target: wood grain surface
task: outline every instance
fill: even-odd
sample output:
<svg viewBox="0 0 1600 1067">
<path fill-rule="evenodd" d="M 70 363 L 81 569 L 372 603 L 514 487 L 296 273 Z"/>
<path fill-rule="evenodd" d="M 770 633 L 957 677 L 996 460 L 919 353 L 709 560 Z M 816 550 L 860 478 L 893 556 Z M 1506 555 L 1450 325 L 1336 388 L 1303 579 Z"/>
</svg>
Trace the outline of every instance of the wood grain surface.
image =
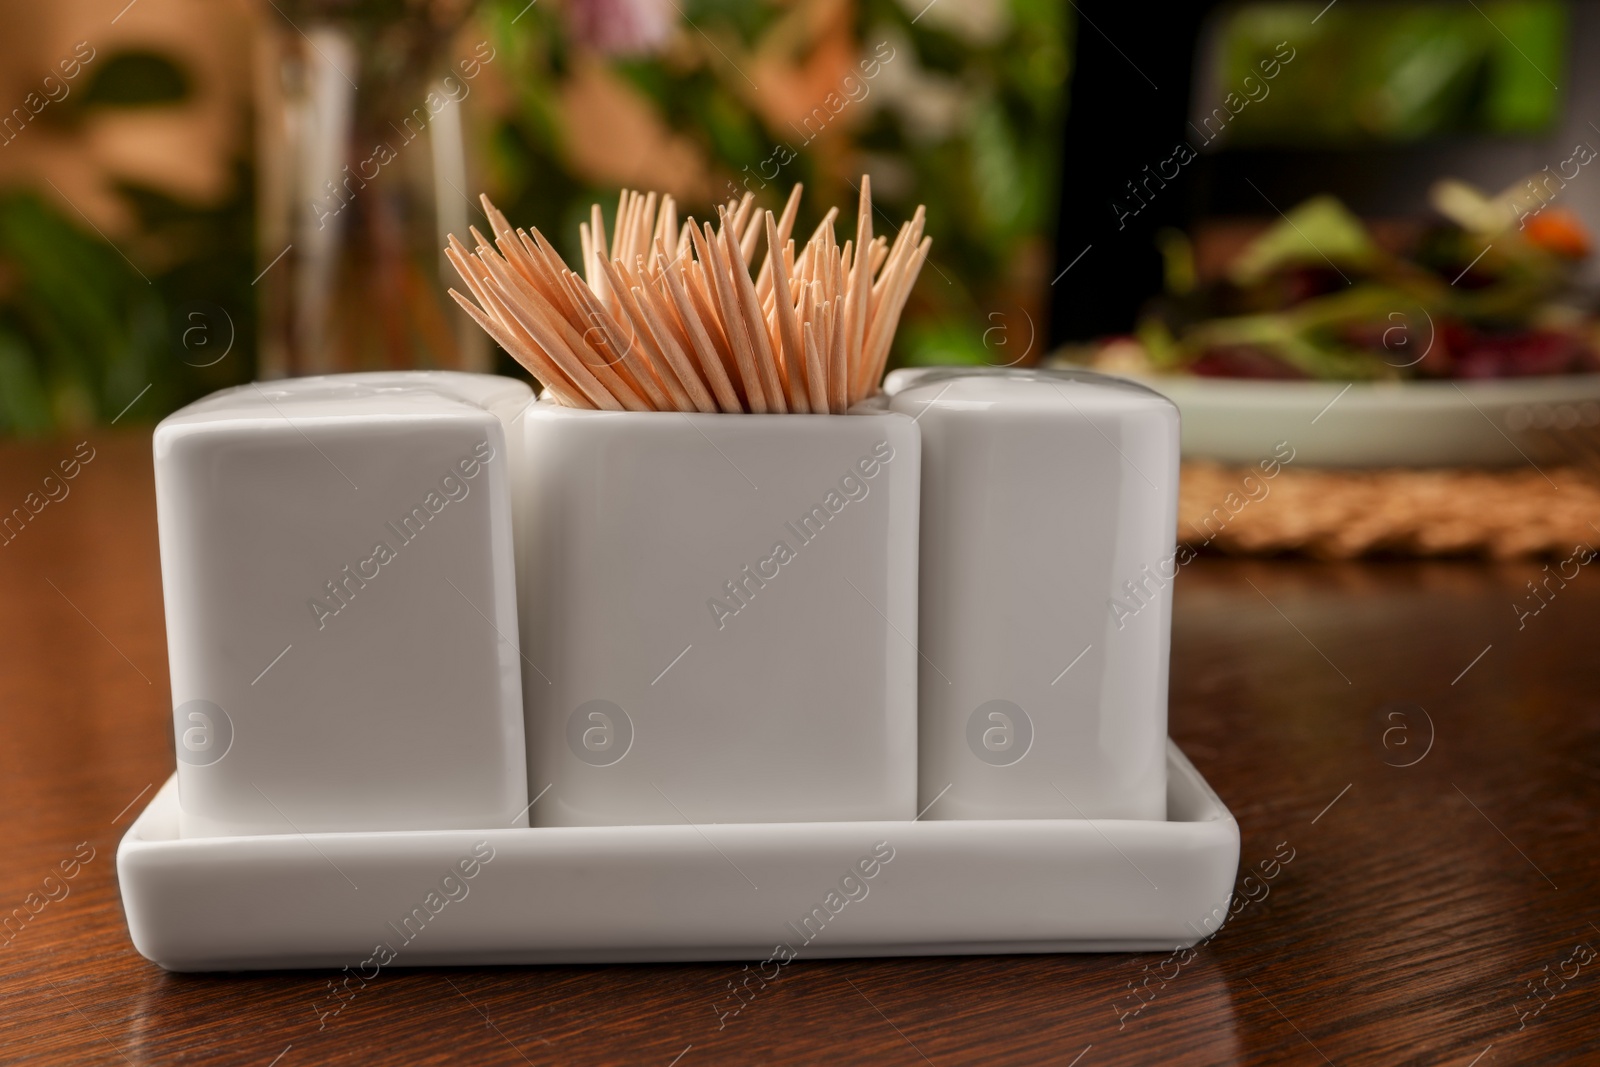
<svg viewBox="0 0 1600 1067">
<path fill-rule="evenodd" d="M 1533 616 L 1526 583 L 1546 576 L 1539 564 L 1195 560 L 1179 576 L 1172 668 L 1171 732 L 1233 810 L 1244 832 L 1236 917 L 1187 958 L 1158 954 L 797 962 L 720 1029 L 714 1005 L 740 970 L 733 964 L 386 971 L 321 1030 L 314 1008 L 330 975 L 302 972 L 223 976 L 167 975 L 132 950 L 119 904 L 114 857 L 120 834 L 174 766 L 148 432 L 93 437 L 93 459 L 0 548 L 0 915 L 30 914 L 0 936 L 0 1062 L 63 1064 L 635 1064 L 688 1067 L 711 1063 L 1032 1064 L 1536 1064 L 1600 1062 L 1600 862 L 1596 851 L 1600 785 L 1600 561 L 1582 568 Z M 77 446 L 76 440 L 0 445 L 0 512 L 21 505 Z"/>
</svg>

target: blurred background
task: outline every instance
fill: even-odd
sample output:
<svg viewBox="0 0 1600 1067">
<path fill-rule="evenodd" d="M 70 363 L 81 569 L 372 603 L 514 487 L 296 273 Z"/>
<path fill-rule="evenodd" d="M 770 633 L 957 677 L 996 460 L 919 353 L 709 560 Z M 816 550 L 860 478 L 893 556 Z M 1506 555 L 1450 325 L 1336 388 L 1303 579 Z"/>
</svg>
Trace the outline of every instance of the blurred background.
<svg viewBox="0 0 1600 1067">
<path fill-rule="evenodd" d="M 151 422 L 205 392 L 253 378 L 393 367 L 447 367 L 521 374 L 445 297 L 444 233 L 485 227 L 477 195 L 486 190 L 519 226 L 537 226 L 577 261 L 577 226 L 595 200 L 611 215 L 621 185 L 670 191 L 692 211 L 749 191 L 776 207 L 796 181 L 807 184 L 802 226 L 833 204 L 853 204 L 862 171 L 872 173 L 876 203 L 896 221 L 926 202 L 937 251 L 901 339 L 900 360 L 983 357 L 991 310 L 1015 323 L 1024 348 L 1028 320 L 1045 327 L 1071 35 L 1069 9 L 1048 0 L 944 0 L 927 7 L 886 0 L 753 3 L 713 0 L 66 0 L 48 5 L 10 4 L 0 55 L 0 237 L 0 432 L 28 436 L 110 422 Z"/>
<path fill-rule="evenodd" d="M 1535 537 L 1483 532 L 1498 499 L 1470 492 L 1473 520 L 1450 536 L 1379 533 L 1337 543 L 1322 534 L 1415 489 L 1371 484 L 1371 470 L 1488 472 L 1506 499 L 1525 502 L 1570 466 L 1589 487 L 1600 451 L 1600 268 L 1590 255 L 1600 211 L 1600 72 L 1581 60 L 1600 44 L 1600 4 L 1578 0 L 1335 0 L 1185 4 L 1162 12 L 1104 0 L 81 0 L 31 6 L 10 1 L 0 60 L 0 435 L 33 436 L 154 422 L 192 398 L 258 377 L 432 366 L 524 375 L 451 304 L 443 237 L 486 226 L 477 195 L 486 191 L 518 226 L 538 226 L 572 261 L 591 202 L 613 215 L 619 187 L 662 189 L 696 212 L 748 192 L 775 208 L 795 181 L 807 185 L 799 226 L 854 198 L 865 171 L 886 225 L 926 203 L 934 251 L 907 309 L 891 364 L 1087 365 L 1151 382 L 1183 407 L 1187 458 L 1246 468 L 1287 440 L 1298 465 L 1364 473 L 1316 491 L 1349 503 L 1310 534 L 1271 533 L 1254 549 L 1555 552 L 1600 496 L 1560 496 L 1572 510 Z M 1206 468 L 1184 484 L 1226 491 Z M 1234 527 L 1216 546 L 1246 549 Z"/>
</svg>

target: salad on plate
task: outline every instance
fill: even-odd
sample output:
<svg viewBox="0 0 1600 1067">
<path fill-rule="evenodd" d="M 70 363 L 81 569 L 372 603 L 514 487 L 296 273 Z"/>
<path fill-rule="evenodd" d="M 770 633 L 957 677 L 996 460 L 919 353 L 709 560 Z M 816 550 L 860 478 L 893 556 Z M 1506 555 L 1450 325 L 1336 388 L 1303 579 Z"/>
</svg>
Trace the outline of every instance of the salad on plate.
<svg viewBox="0 0 1600 1067">
<path fill-rule="evenodd" d="M 1167 290 L 1148 305 L 1134 336 L 1112 339 L 1098 346 L 1090 362 L 1098 369 L 1121 374 L 1179 374 L 1221 378 L 1345 380 L 1491 379 L 1600 372 L 1600 322 L 1575 284 L 1577 269 L 1591 252 L 1591 237 L 1574 213 L 1530 196 L 1526 180 L 1493 197 L 1456 180 L 1442 180 L 1429 191 L 1434 216 L 1383 242 L 1336 198 L 1324 194 L 1301 203 L 1242 247 L 1216 278 L 1198 280 L 1194 246 L 1174 230 L 1162 235 Z"/>
</svg>

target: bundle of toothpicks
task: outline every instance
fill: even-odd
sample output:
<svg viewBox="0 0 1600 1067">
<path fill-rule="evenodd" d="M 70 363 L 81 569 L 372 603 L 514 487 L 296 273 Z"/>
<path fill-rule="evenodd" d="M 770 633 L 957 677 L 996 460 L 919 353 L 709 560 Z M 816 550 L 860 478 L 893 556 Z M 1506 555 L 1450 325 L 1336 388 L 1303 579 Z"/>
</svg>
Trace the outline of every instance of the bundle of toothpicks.
<svg viewBox="0 0 1600 1067">
<path fill-rule="evenodd" d="M 891 241 L 873 234 L 870 181 L 862 177 L 855 237 L 839 246 L 834 232 L 838 211 L 831 208 L 801 249 L 791 237 L 802 190 L 797 184 L 780 214 L 756 207 L 752 194 L 718 207 L 718 226 L 679 219 L 672 196 L 622 191 L 609 246 L 599 204 L 580 228 L 583 274 L 572 271 L 540 232 L 514 229 L 485 196 L 482 204 L 495 236 L 492 244 L 474 227 L 472 252 L 452 235 L 446 254 L 477 301 L 450 291 L 470 316 L 536 378 L 550 397 L 567 406 L 602 410 L 779 413 L 840 413 L 877 391 L 902 309 L 932 244 L 923 234 L 925 211 L 922 205 Z M 764 241 L 764 251 L 753 278 L 751 268 Z"/>
</svg>

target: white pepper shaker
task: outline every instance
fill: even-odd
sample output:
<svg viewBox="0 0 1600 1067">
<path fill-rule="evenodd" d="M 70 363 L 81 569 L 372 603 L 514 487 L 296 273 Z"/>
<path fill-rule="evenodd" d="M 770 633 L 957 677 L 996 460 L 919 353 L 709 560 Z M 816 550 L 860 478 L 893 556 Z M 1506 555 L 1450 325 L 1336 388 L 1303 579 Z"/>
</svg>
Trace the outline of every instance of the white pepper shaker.
<svg viewBox="0 0 1600 1067">
<path fill-rule="evenodd" d="M 1087 372 L 944 369 L 895 372 L 887 382 L 889 408 L 917 419 L 923 444 L 920 565 L 919 808 L 929 806 L 925 818 L 1165 818 L 1167 688 L 1179 456 L 1179 417 L 1174 404 L 1140 385 Z"/>
</svg>

